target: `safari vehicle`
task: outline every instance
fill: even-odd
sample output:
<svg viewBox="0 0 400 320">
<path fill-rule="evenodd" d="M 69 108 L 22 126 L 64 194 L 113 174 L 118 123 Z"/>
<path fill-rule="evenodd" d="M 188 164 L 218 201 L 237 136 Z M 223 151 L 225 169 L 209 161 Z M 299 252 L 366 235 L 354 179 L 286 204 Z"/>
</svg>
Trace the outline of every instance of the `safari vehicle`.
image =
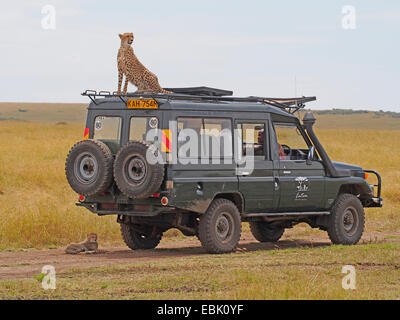
<svg viewBox="0 0 400 320">
<path fill-rule="evenodd" d="M 316 97 L 281 99 L 256 97 L 238 98 L 232 96 L 232 92 L 204 87 L 167 89 L 175 93 L 163 94 L 120 94 L 105 92 L 87 91 L 83 94 L 91 99 L 88 109 L 84 139 L 73 146 L 66 160 L 66 175 L 72 189 L 79 194 L 78 204 L 99 215 L 116 215 L 125 243 L 132 249 L 152 249 L 158 245 L 164 232 L 171 228 L 178 228 L 185 236 L 197 236 L 206 250 L 211 253 L 226 253 L 236 249 L 241 234 L 241 222 L 249 222 L 252 234 L 260 242 L 277 242 L 286 229 L 305 222 L 314 228 L 325 230 L 334 244 L 354 245 L 359 241 L 364 229 L 364 207 L 382 207 L 381 178 L 377 172 L 352 165 L 332 161 L 312 129 L 316 118 L 310 113 L 306 113 L 301 124 L 295 113 Z M 223 151 L 218 154 L 208 153 L 211 143 L 206 143 L 209 138 L 221 137 L 223 132 L 226 139 L 216 147 Z M 187 148 L 188 136 L 182 135 L 186 128 L 198 135 L 198 145 Z M 376 175 L 377 184 L 367 182 L 368 174 Z"/>
</svg>

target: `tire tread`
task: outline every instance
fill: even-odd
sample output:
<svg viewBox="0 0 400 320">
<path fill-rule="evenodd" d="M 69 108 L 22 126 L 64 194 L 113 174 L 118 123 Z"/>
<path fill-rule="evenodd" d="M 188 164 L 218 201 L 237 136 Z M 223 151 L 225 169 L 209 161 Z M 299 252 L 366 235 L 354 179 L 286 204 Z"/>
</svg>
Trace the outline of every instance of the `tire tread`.
<svg viewBox="0 0 400 320">
<path fill-rule="evenodd" d="M 221 198 L 213 201 L 205 214 L 201 217 L 199 225 L 199 233 L 198 237 L 203 247 L 210 253 L 215 253 L 217 254 L 230 252 L 234 251 L 237 247 L 240 237 L 241 231 L 240 214 L 238 209 L 234 203 L 226 199 Z M 211 233 L 208 231 L 213 228 L 212 224 L 213 214 L 223 206 L 225 206 L 232 210 L 232 211 L 238 220 L 239 218 L 239 222 L 237 226 L 239 235 L 237 240 L 229 250 L 222 249 L 214 240 Z"/>
<path fill-rule="evenodd" d="M 96 195 L 107 190 L 111 184 L 113 179 L 113 156 L 110 150 L 106 144 L 98 140 L 90 139 L 86 139 L 78 142 L 71 148 L 67 156 L 65 167 L 65 171 L 66 177 L 72 189 L 79 194 L 86 196 L 91 196 Z M 104 166 L 104 170 L 100 173 L 100 184 L 96 186 L 93 190 L 88 191 L 80 190 L 78 186 L 73 179 L 73 166 L 74 164 L 70 162 L 71 158 L 78 147 L 86 145 L 90 145 L 91 144 L 96 147 L 100 151 L 102 155 L 102 159 L 97 159 L 102 162 Z"/>
<path fill-rule="evenodd" d="M 364 210 L 362 205 L 360 201 L 357 197 L 352 194 L 343 193 L 339 195 L 332 208 L 329 223 L 327 229 L 328 235 L 330 239 L 333 244 L 337 244 L 352 245 L 358 243 L 362 236 L 365 225 Z M 341 217 L 340 213 L 350 201 L 355 201 L 357 211 L 360 210 L 360 227 L 361 231 L 354 239 L 350 240 L 344 236 L 340 229 L 341 221 L 340 222 Z"/>
<path fill-rule="evenodd" d="M 121 222 L 120 227 L 122 238 L 125 243 L 130 249 L 134 250 L 141 249 L 146 250 L 155 248 L 160 242 L 162 237 L 162 235 L 148 240 L 153 240 L 148 242 L 148 245 L 139 244 L 136 240 L 136 231 L 132 230 L 127 224 L 122 224 Z"/>
<path fill-rule="evenodd" d="M 139 193 L 131 191 L 123 179 L 121 173 L 123 169 L 119 162 L 121 155 L 125 150 L 133 145 L 138 145 L 142 147 L 147 148 L 151 145 L 143 141 L 130 141 L 121 148 L 117 153 L 114 168 L 114 179 L 120 191 L 125 195 L 130 198 L 135 199 L 142 199 L 146 198 L 150 196 L 154 193 L 158 191 L 164 179 L 165 172 L 164 166 L 160 164 L 153 165 L 147 164 L 152 167 L 152 175 L 153 173 L 152 181 L 148 188 Z"/>
<path fill-rule="evenodd" d="M 284 232 L 284 228 L 279 228 L 282 230 L 279 232 L 276 230 L 272 230 L 266 227 L 269 225 L 265 222 L 261 221 L 252 221 L 248 224 L 250 225 L 250 230 L 254 237 L 260 242 L 276 242 L 280 239 Z M 272 232 L 276 232 L 276 234 L 274 233 Z"/>
</svg>

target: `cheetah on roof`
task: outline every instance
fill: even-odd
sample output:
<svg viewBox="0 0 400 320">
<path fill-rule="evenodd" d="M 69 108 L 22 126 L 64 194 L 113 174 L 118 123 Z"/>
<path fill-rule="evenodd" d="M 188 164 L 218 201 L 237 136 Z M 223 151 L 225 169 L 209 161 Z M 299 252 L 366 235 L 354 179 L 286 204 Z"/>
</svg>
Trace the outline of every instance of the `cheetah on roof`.
<svg viewBox="0 0 400 320">
<path fill-rule="evenodd" d="M 118 34 L 121 40 L 121 46 L 118 52 L 118 93 L 121 93 L 122 82 L 123 80 L 123 75 L 125 75 L 125 82 L 123 90 L 124 95 L 127 91 L 128 83 L 130 82 L 137 87 L 137 93 L 145 92 L 162 93 L 171 93 L 171 92 L 163 89 L 159 84 L 157 76 L 148 70 L 138 59 L 134 53 L 132 46 L 134 37 L 132 33 L 126 33 L 122 34 Z"/>
</svg>

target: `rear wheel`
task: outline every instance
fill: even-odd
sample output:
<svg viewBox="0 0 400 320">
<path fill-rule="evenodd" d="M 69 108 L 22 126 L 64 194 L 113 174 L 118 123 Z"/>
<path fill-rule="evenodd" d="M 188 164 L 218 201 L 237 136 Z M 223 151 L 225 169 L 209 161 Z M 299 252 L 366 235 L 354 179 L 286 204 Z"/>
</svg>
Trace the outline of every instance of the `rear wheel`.
<svg viewBox="0 0 400 320">
<path fill-rule="evenodd" d="M 359 199 L 355 196 L 351 194 L 340 194 L 337 199 L 331 211 L 328 224 L 327 231 L 332 243 L 336 244 L 353 245 L 358 243 L 363 233 L 365 220 L 364 211 L 363 207 Z"/>
<path fill-rule="evenodd" d="M 150 236 L 139 232 L 135 230 L 129 225 L 125 224 L 121 224 L 120 226 L 122 237 L 125 243 L 129 248 L 133 250 L 142 249 L 144 250 L 153 249 L 160 243 L 162 237 L 162 233 L 155 234 Z"/>
<path fill-rule="evenodd" d="M 226 253 L 234 251 L 236 248 L 240 239 L 241 231 L 241 222 L 239 210 L 234 203 L 225 199 L 216 199 L 211 204 L 206 213 L 200 217 L 199 230 L 199 239 L 201 242 L 203 247 L 210 253 Z"/>
<path fill-rule="evenodd" d="M 254 237 L 260 242 L 276 242 L 280 239 L 284 232 L 284 228 L 280 227 L 275 227 L 271 226 L 268 222 L 262 221 L 252 221 L 248 224 L 250 224 L 250 229 Z"/>
</svg>

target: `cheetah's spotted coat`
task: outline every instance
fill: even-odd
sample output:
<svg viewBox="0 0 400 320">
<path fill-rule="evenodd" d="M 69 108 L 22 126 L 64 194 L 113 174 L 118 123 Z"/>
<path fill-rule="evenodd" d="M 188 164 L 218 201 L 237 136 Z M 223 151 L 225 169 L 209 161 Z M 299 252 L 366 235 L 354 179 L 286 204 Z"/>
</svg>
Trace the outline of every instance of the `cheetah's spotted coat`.
<svg viewBox="0 0 400 320">
<path fill-rule="evenodd" d="M 123 75 L 125 75 L 125 83 L 123 91 L 124 95 L 127 91 L 129 81 L 139 89 L 135 92 L 170 93 L 170 92 L 163 89 L 159 84 L 157 76 L 151 72 L 139 61 L 135 55 L 132 47 L 131 47 L 134 37 L 132 33 L 119 34 L 121 41 L 121 46 L 118 52 L 118 92 L 121 93 L 121 88 L 123 79 Z"/>
</svg>

